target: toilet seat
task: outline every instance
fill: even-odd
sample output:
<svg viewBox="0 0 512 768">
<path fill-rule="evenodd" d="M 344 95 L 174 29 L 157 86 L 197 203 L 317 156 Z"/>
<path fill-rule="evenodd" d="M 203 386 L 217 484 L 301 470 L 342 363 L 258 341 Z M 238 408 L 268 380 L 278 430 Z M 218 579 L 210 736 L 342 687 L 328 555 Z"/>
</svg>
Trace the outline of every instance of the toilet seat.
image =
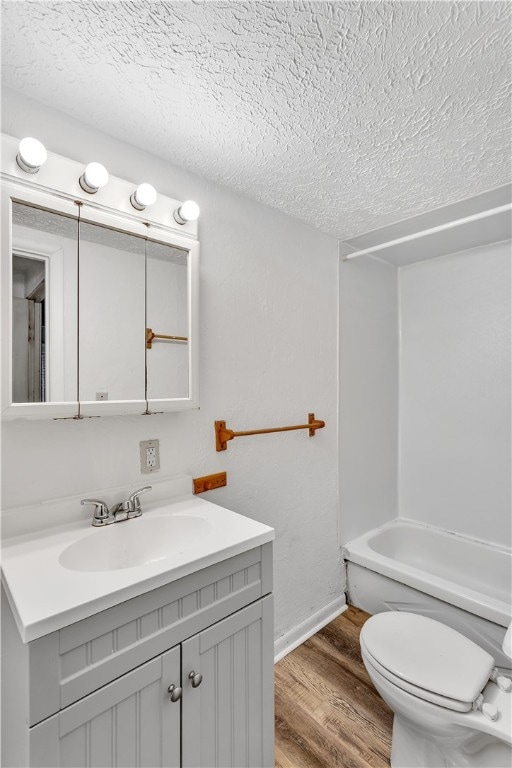
<svg viewBox="0 0 512 768">
<path fill-rule="evenodd" d="M 372 656 L 364 646 L 364 642 L 360 641 L 366 663 L 370 665 L 379 674 L 395 686 L 417 697 L 429 702 L 453 711 L 466 712 L 470 711 L 472 707 L 472 703 L 461 702 L 456 700 L 441 696 L 423 688 L 413 685 L 394 675 L 377 661 Z"/>
<path fill-rule="evenodd" d="M 493 657 L 464 636 L 439 622 L 420 615 L 404 612 L 387 612 L 372 616 L 363 626 L 360 639 L 362 649 L 375 670 L 393 684 L 417 697 L 454 711 L 465 712 L 469 711 L 487 683 L 495 664 Z"/>
</svg>

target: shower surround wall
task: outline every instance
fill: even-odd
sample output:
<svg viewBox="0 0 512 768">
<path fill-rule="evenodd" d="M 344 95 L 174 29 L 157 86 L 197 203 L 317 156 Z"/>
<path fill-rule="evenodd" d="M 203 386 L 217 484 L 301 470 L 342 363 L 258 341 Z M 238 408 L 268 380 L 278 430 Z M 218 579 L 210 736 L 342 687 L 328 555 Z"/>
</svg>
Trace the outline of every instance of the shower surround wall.
<svg viewBox="0 0 512 768">
<path fill-rule="evenodd" d="M 342 544 L 394 518 L 402 517 L 500 545 L 512 545 L 511 442 L 511 243 L 503 242 L 397 268 L 367 255 L 340 264 L 340 496 Z"/>
<path fill-rule="evenodd" d="M 427 261 L 401 268 L 399 273 L 401 322 L 400 389 L 400 515 L 493 543 L 511 546 L 511 523 L 511 251 L 509 241 Z"/>
<path fill-rule="evenodd" d="M 178 199 L 196 199 L 201 207 L 200 232 L 201 245 L 200 284 L 201 410 L 162 415 L 115 417 L 77 421 L 18 421 L 2 425 L 3 505 L 9 507 L 74 494 L 89 494 L 102 488 L 131 484 L 135 487 L 145 485 L 148 477 L 140 474 L 139 440 L 160 439 L 161 477 L 184 473 L 196 476 L 227 470 L 228 486 L 206 495 L 212 500 L 276 528 L 274 569 L 276 637 L 285 636 L 316 616 L 328 616 L 342 607 L 344 586 L 337 536 L 337 332 L 338 312 L 336 239 L 276 211 L 163 162 L 158 158 L 3 89 L 3 131 L 14 136 L 36 135 L 49 150 L 80 161 L 102 161 L 111 173 L 134 182 L 149 181 L 162 193 Z M 310 411 L 326 421 L 326 427 L 310 439 L 305 431 L 241 438 L 232 442 L 225 453 L 215 452 L 214 420 L 224 418 L 231 429 L 249 429 L 305 422 Z"/>
<path fill-rule="evenodd" d="M 344 543 L 394 518 L 398 515 L 398 294 L 397 268 L 377 259 L 363 256 L 352 261 L 340 261 L 340 471 L 341 538 Z"/>
</svg>

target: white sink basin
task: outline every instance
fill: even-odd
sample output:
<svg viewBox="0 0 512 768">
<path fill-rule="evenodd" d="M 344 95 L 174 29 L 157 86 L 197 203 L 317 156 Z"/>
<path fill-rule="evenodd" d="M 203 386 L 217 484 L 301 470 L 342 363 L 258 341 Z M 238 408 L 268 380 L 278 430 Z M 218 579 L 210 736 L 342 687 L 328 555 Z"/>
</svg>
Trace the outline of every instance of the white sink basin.
<svg viewBox="0 0 512 768">
<path fill-rule="evenodd" d="M 175 513 L 169 516 L 153 517 L 140 517 L 98 528 L 92 533 L 74 542 L 64 549 L 59 558 L 60 565 L 72 571 L 109 571 L 127 569 L 155 563 L 183 553 L 195 547 L 211 533 L 212 525 L 208 520 L 196 515 Z"/>
<path fill-rule="evenodd" d="M 151 497 L 147 497 L 141 517 L 97 528 L 91 527 L 91 514 L 80 505 L 81 495 L 53 500 L 24 509 L 22 515 L 18 508 L 2 511 L 2 580 L 23 641 L 29 642 L 114 606 L 271 541 L 275 533 L 269 527 L 191 494 L 192 480 L 188 475 L 154 481 Z M 104 499 L 110 505 L 132 492 L 134 485 L 99 490 L 91 495 Z"/>
</svg>

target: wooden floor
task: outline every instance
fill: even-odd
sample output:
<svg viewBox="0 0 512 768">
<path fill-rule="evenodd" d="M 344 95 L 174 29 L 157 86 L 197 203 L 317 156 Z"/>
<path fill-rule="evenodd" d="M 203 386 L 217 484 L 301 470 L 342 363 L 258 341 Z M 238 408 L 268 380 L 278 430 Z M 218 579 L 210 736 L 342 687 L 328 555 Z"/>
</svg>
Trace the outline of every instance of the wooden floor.
<svg viewBox="0 0 512 768">
<path fill-rule="evenodd" d="M 276 760 L 276 768 L 389 768 L 392 714 L 373 687 L 362 662 L 359 646 L 359 632 L 369 615 L 351 605 L 344 613 L 275 665 Z"/>
</svg>

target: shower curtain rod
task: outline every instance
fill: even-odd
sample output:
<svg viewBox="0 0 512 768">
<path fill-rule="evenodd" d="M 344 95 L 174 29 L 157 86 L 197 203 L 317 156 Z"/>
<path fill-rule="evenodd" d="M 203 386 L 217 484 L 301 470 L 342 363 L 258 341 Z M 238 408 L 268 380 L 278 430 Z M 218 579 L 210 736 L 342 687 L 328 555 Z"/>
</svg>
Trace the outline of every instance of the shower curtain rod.
<svg viewBox="0 0 512 768">
<path fill-rule="evenodd" d="M 411 241 L 433 234 L 454 228 L 469 223 L 508 211 L 512 211 L 512 203 L 501 206 L 474 214 L 473 215 L 442 224 L 428 229 L 417 232 L 361 250 L 357 250 L 350 254 L 345 255 L 342 259 L 344 261 L 350 260 L 357 257 L 370 254 L 397 245 Z"/>
</svg>

